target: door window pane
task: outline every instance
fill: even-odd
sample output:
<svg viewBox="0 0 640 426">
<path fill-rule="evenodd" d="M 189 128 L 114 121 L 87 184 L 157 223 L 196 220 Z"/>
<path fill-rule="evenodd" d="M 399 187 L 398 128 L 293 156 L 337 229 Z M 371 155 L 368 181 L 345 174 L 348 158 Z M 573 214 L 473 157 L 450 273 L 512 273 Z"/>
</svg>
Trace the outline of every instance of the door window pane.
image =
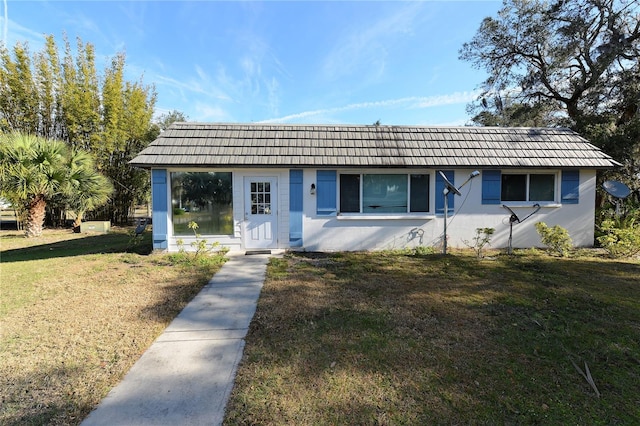
<svg viewBox="0 0 640 426">
<path fill-rule="evenodd" d="M 250 196 L 251 202 L 251 214 L 262 215 L 268 215 L 272 212 L 271 205 L 270 182 L 251 182 L 251 192 Z"/>
</svg>

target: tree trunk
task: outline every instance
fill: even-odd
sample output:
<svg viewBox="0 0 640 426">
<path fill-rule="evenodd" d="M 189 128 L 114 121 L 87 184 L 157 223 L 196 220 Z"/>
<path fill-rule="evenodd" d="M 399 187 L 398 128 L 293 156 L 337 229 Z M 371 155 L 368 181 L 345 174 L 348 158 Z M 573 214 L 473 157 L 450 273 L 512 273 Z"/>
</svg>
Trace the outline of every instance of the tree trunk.
<svg viewBox="0 0 640 426">
<path fill-rule="evenodd" d="M 31 200 L 28 205 L 27 220 L 25 226 L 25 236 L 28 238 L 41 236 L 45 217 L 46 207 L 46 202 L 43 196 L 38 196 Z"/>
<path fill-rule="evenodd" d="M 84 217 L 84 214 L 85 212 L 81 210 L 78 210 L 76 213 L 76 219 L 74 220 L 73 227 L 74 229 L 81 226 L 82 221 Z"/>
</svg>

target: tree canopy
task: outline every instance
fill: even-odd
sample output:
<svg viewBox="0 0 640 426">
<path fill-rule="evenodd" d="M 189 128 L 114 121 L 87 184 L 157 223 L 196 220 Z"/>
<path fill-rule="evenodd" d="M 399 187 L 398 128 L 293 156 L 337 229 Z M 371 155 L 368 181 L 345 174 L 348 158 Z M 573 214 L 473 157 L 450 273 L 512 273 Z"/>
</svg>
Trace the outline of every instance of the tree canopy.
<svg viewBox="0 0 640 426">
<path fill-rule="evenodd" d="M 82 150 L 71 150 L 65 142 L 19 133 L 5 133 L 0 136 L 0 196 L 4 197 L 20 210 L 26 213 L 25 233 L 27 237 L 41 236 L 47 203 L 57 199 L 68 206 L 80 216 L 89 209 L 97 207 L 107 202 L 113 189 L 109 181 L 96 171 L 92 157 Z"/>
<path fill-rule="evenodd" d="M 485 125 L 505 125 L 568 126 L 582 134 L 625 165 L 624 173 L 629 182 L 640 172 L 640 150 L 640 9 L 637 0 L 505 0 L 497 16 L 485 18 L 472 40 L 464 44 L 460 51 L 460 58 L 487 72 L 489 77 L 481 84 L 482 94 L 469 108 L 475 123 Z"/>
<path fill-rule="evenodd" d="M 31 56 L 27 44 L 17 43 L 10 52 L 5 46 L 0 46 L 0 130 L 4 133 L 17 131 L 66 142 L 74 152 L 83 150 L 94 156 L 97 169 L 108 177 L 114 184 L 115 191 L 100 216 L 115 223 L 125 223 L 134 202 L 147 199 L 149 191 L 148 172 L 129 167 L 128 162 L 159 134 L 160 128 L 152 122 L 156 98 L 155 89 L 142 83 L 125 81 L 125 56 L 122 52 L 113 57 L 100 75 L 96 68 L 94 46 L 77 39 L 75 56 L 68 39 L 64 39 L 64 52 L 61 59 L 54 37 L 48 35 L 44 49 Z"/>
<path fill-rule="evenodd" d="M 476 67 L 485 69 L 489 74 L 483 85 L 483 96 L 495 96 L 505 92 L 524 103 L 533 104 L 546 101 L 562 105 L 570 119 L 578 121 L 584 116 L 616 110 L 620 121 L 627 122 L 638 105 L 638 86 L 640 47 L 640 15 L 637 2 L 630 0 L 556 0 L 552 1 L 530 0 L 506 0 L 497 17 L 486 17 L 473 39 L 461 48 L 460 57 L 473 63 Z"/>
<path fill-rule="evenodd" d="M 156 121 L 156 123 L 160 129 L 162 131 L 166 130 L 170 125 L 176 122 L 184 122 L 188 121 L 188 117 L 183 113 L 177 110 L 174 110 L 161 114 Z"/>
</svg>

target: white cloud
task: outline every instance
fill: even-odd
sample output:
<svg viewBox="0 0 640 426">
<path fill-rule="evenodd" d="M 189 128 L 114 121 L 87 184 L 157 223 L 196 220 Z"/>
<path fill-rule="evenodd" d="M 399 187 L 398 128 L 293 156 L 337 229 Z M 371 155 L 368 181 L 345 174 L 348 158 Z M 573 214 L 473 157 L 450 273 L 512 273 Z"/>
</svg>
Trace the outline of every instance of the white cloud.
<svg viewBox="0 0 640 426">
<path fill-rule="evenodd" d="M 28 44 L 31 52 L 39 51 L 44 45 L 45 37 L 43 33 L 32 30 L 17 23 L 8 18 L 8 10 L 5 3 L 4 13 L 4 17 L 0 18 L 2 27 L 3 42 L 7 48 L 12 48 L 17 42 L 26 43 Z"/>
<path fill-rule="evenodd" d="M 346 75 L 351 75 L 357 72 L 362 75 L 366 75 L 368 79 L 376 79 L 384 73 L 388 54 L 390 41 L 399 34 L 411 34 L 418 9 L 423 6 L 416 2 L 400 9 L 397 13 L 387 16 L 372 24 L 367 22 L 356 28 L 351 29 L 350 33 L 337 40 L 337 47 L 324 59 L 323 72 L 326 79 L 333 80 Z"/>
<path fill-rule="evenodd" d="M 279 105 L 280 101 L 279 94 L 279 88 L 280 88 L 278 80 L 274 77 L 272 77 L 271 80 L 266 82 L 268 93 L 268 109 L 270 115 L 279 115 Z"/>
<path fill-rule="evenodd" d="M 7 46 L 8 28 L 7 30 L 8 24 L 8 9 L 7 0 L 3 0 L 3 22 L 2 29 L 3 27 L 2 34 L 2 42 L 4 46 Z"/>
<path fill-rule="evenodd" d="M 187 81 L 178 80 L 172 77 L 157 74 L 150 77 L 156 85 L 161 85 L 168 86 L 180 92 L 185 97 L 184 92 L 203 94 L 213 99 L 228 101 L 233 100 L 216 86 L 211 80 L 204 70 L 196 65 L 195 70 L 197 78 L 192 78 Z"/>
<path fill-rule="evenodd" d="M 195 70 L 198 77 L 201 81 L 207 85 L 208 85 L 210 80 L 208 76 L 205 72 L 199 65 L 195 65 Z"/>
<path fill-rule="evenodd" d="M 249 77 L 252 77 L 260 74 L 260 67 L 250 56 L 246 56 L 241 59 L 240 64 L 241 62 L 241 67 L 246 75 Z"/>
<path fill-rule="evenodd" d="M 480 92 L 477 91 L 465 91 L 463 92 L 457 92 L 450 94 L 416 98 L 414 104 L 410 107 L 415 108 L 427 108 L 453 104 L 468 103 L 476 99 Z"/>
<path fill-rule="evenodd" d="M 218 106 L 214 106 L 198 102 L 195 106 L 195 110 L 197 115 L 197 121 L 203 121 L 224 122 L 231 121 L 230 119 L 231 117 L 229 113 L 222 108 Z"/>
<path fill-rule="evenodd" d="M 431 126 L 450 127 L 454 127 L 465 126 L 469 124 L 470 120 L 467 118 L 462 118 L 464 119 L 459 119 L 451 121 L 439 122 L 427 122 L 417 123 L 417 125 Z"/>
<path fill-rule="evenodd" d="M 353 110 L 394 108 L 403 109 L 419 109 L 436 107 L 455 104 L 467 103 L 473 100 L 477 97 L 478 92 L 456 92 L 448 95 L 440 95 L 424 97 L 410 97 L 377 101 L 356 103 L 343 106 L 307 111 L 276 118 L 260 121 L 263 123 L 275 123 L 288 122 L 301 119 L 307 119 L 311 117 L 328 115 Z"/>
</svg>

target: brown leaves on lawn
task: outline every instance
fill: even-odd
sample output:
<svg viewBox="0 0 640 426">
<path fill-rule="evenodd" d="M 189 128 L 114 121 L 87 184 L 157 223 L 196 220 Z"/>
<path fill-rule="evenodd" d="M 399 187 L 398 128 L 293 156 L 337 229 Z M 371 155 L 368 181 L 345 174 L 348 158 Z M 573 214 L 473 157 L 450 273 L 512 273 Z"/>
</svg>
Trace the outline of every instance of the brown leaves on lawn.
<svg viewBox="0 0 640 426">
<path fill-rule="evenodd" d="M 31 261 L 2 262 L 3 294 L 11 295 L 12 301 L 4 300 L 8 306 L 6 314 L 1 318 L 2 324 L 0 355 L 0 385 L 2 402 L 0 420 L 1 424 L 78 424 L 122 377 L 174 317 L 207 282 L 214 272 L 173 266 L 163 261 L 161 256 L 120 252 L 55 257 L 39 256 L 36 249 Z M 47 244 L 59 244 L 67 238 L 79 238 L 72 234 L 49 231 L 41 250 L 48 251 Z M 121 237 L 125 244 L 129 236 L 124 233 Z"/>
</svg>

